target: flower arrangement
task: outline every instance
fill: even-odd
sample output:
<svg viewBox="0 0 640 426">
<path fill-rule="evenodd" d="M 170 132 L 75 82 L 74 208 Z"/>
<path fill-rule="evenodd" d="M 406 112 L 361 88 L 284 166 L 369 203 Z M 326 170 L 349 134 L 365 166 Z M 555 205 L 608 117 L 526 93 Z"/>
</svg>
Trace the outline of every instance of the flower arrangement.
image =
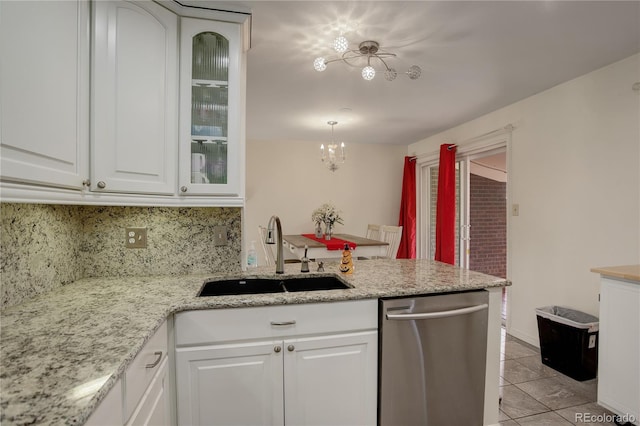
<svg viewBox="0 0 640 426">
<path fill-rule="evenodd" d="M 324 203 L 318 208 L 313 211 L 312 216 L 312 221 L 317 225 L 321 223 L 324 223 L 332 226 L 336 223 L 343 224 L 343 221 L 340 215 L 341 212 L 336 209 L 336 207 L 329 203 Z"/>
</svg>

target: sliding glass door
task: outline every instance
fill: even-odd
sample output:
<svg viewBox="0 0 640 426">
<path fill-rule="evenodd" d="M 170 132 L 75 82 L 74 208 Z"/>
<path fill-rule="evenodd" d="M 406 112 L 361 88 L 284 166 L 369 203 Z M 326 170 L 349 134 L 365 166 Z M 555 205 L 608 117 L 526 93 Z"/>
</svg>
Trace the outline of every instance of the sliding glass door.
<svg viewBox="0 0 640 426">
<path fill-rule="evenodd" d="M 506 227 L 496 230 L 492 223 L 502 220 L 506 225 L 506 214 L 494 208 L 497 200 L 501 197 L 506 209 L 506 146 L 472 151 L 459 151 L 456 162 L 456 214 L 455 253 L 456 265 L 469 269 L 472 250 L 477 250 L 478 244 L 474 246 L 471 241 L 472 235 L 478 236 L 489 233 L 502 232 L 506 240 Z M 438 159 L 433 159 L 419 165 L 419 180 L 418 257 L 423 258 L 434 259 L 435 251 L 436 221 L 438 182 Z M 486 190 L 491 191 L 488 195 L 492 197 L 490 209 L 483 206 L 482 201 L 472 203 L 472 191 L 476 192 L 473 200 L 487 198 Z M 491 184 L 495 181 L 502 181 L 504 192 L 500 192 L 500 186 Z M 479 213 L 472 217 L 476 208 Z M 474 222 L 473 234 L 471 227 Z"/>
<path fill-rule="evenodd" d="M 424 180 L 423 186 L 427 191 L 425 208 L 421 210 L 426 213 L 426 217 L 422 218 L 429 225 L 426 234 L 422 233 L 424 238 L 425 246 L 424 254 L 420 249 L 420 257 L 425 257 L 434 260 L 436 239 L 436 221 L 438 186 L 438 176 L 439 168 L 437 164 L 424 167 L 421 175 Z M 466 210 L 464 181 L 465 180 L 463 171 L 465 167 L 463 161 L 456 161 L 456 212 L 455 237 L 456 238 L 455 251 L 456 265 L 467 267 L 468 262 L 466 254 L 467 248 L 464 241 L 465 235 L 464 229 L 467 225 L 466 215 L 462 213 Z"/>
</svg>

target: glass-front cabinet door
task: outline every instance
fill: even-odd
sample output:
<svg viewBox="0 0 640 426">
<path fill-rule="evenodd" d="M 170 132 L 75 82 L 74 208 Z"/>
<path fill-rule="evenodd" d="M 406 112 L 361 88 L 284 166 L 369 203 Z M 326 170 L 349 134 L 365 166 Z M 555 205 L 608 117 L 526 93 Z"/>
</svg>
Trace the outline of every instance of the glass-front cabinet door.
<svg viewBox="0 0 640 426">
<path fill-rule="evenodd" d="M 180 162 L 180 195 L 218 195 L 241 196 L 241 157 L 244 133 L 241 129 L 242 104 L 241 97 L 244 81 L 242 77 L 243 67 L 241 60 L 241 26 L 237 24 L 188 18 L 182 18 L 181 55 Z"/>
</svg>

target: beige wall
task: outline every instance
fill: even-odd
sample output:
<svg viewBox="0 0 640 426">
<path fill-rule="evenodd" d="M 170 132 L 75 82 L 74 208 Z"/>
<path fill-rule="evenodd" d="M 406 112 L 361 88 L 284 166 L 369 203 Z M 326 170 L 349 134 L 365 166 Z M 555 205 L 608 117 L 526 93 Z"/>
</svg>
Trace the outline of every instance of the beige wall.
<svg viewBox="0 0 640 426">
<path fill-rule="evenodd" d="M 539 343 L 534 308 L 549 305 L 564 305 L 598 315 L 599 276 L 588 271 L 591 267 L 607 265 L 638 264 L 640 257 L 640 93 L 632 91 L 632 85 L 640 80 L 640 55 L 635 55 L 626 59 L 409 146 L 408 153 L 432 153 L 441 142 L 463 141 L 512 123 L 515 127 L 512 137 L 509 180 L 510 204 L 519 203 L 520 216 L 509 218 L 508 236 L 510 244 L 508 277 L 514 282 L 509 291 L 508 329 L 513 335 L 533 344 Z"/>
<path fill-rule="evenodd" d="M 320 144 L 325 141 L 314 143 L 305 142 L 247 141 L 246 206 L 243 220 L 246 244 L 256 239 L 260 265 L 264 264 L 264 257 L 260 245 L 257 228 L 259 224 L 266 226 L 271 215 L 279 215 L 283 226 L 283 234 L 313 233 L 314 228 L 311 218 L 311 212 L 325 202 L 332 202 L 343 212 L 344 224 L 336 227 L 336 233 L 347 233 L 365 236 L 367 223 L 375 223 L 396 225 L 398 221 L 404 157 L 406 153 L 406 146 L 347 144 L 347 161 L 335 172 L 329 171 L 320 160 Z"/>
</svg>

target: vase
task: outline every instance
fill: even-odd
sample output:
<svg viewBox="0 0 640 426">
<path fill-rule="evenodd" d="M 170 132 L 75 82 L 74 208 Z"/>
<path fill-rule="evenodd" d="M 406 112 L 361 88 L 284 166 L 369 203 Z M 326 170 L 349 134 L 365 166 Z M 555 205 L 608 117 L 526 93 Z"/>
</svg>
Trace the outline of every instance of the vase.
<svg viewBox="0 0 640 426">
<path fill-rule="evenodd" d="M 325 236 L 325 240 L 331 240 L 332 234 L 332 225 L 330 222 L 326 222 Z"/>
<path fill-rule="evenodd" d="M 321 223 L 319 222 L 317 223 L 316 224 L 315 233 L 315 237 L 318 238 L 322 238 L 323 235 Z"/>
</svg>

